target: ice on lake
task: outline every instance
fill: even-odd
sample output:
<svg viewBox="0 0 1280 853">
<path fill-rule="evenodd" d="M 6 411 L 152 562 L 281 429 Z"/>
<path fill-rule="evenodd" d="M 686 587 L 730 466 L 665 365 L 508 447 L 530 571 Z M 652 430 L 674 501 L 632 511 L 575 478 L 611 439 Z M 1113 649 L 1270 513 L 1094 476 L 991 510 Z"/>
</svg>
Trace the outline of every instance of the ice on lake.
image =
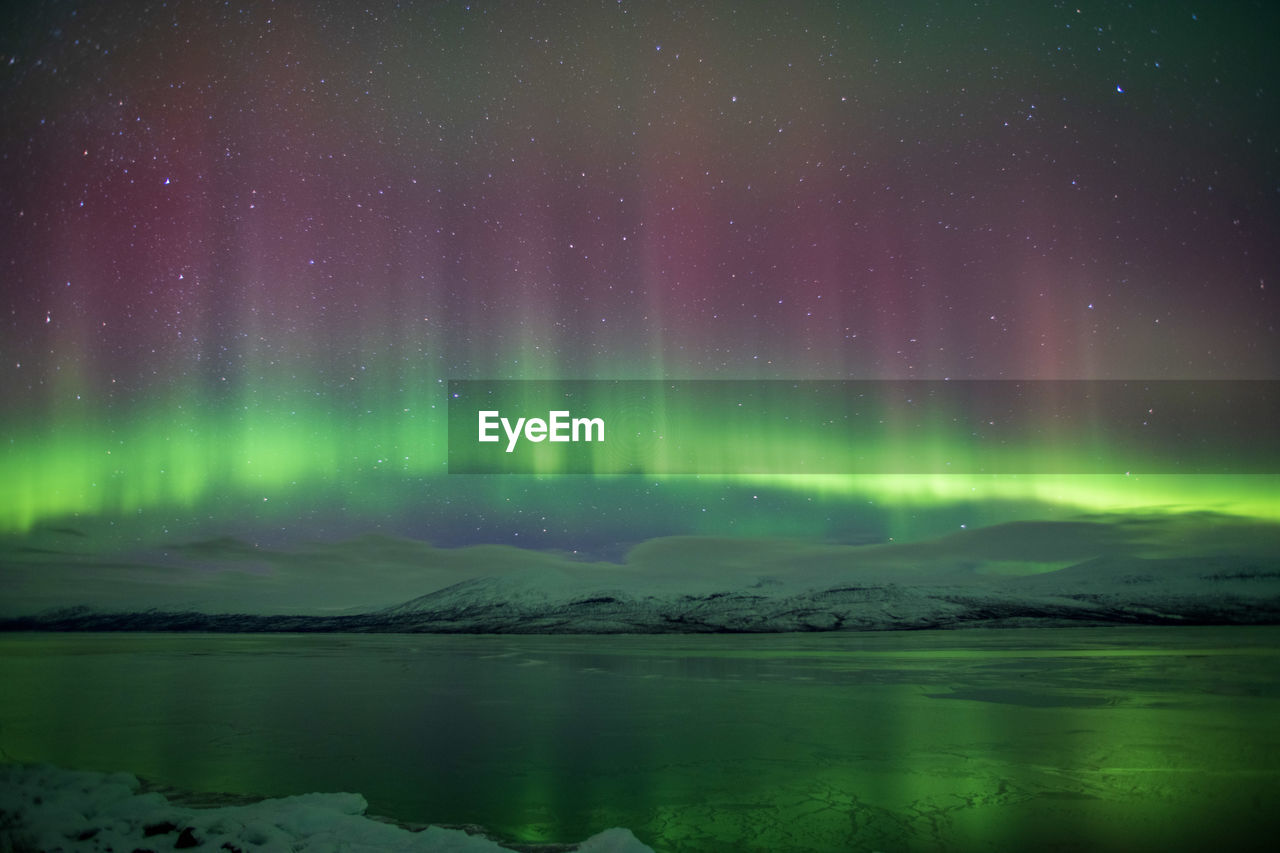
<svg viewBox="0 0 1280 853">
<path fill-rule="evenodd" d="M 1273 806 L 1280 791 L 1280 629 L 1136 627 L 744 636 L 569 636 L 24 634 L 0 637 L 0 744 L 8 760 L 129 774 L 181 791 L 273 798 L 316 792 L 359 792 L 371 813 L 411 825 L 477 826 L 506 843 L 578 842 L 620 826 L 657 851 L 1022 849 L 1159 850 L 1248 848 L 1280 828 Z"/>
</svg>

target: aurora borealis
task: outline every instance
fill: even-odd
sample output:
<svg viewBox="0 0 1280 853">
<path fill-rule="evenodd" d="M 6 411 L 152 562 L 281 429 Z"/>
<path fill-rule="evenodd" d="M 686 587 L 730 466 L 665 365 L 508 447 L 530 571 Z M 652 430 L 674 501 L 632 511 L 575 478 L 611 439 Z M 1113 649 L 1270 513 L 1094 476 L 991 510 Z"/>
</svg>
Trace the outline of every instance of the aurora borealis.
<svg viewBox="0 0 1280 853">
<path fill-rule="evenodd" d="M 341 816 L 466 828 L 466 846 L 569 847 L 610 828 L 635 834 L 627 852 L 1248 849 L 1275 838 L 1280 778 L 1280 430 L 1280 239 L 1280 7 L 1257 0 L 1194 2 L 639 0 L 125 0 L 10 3 L 0 41 L 0 849 L 133 849 L 74 773 L 52 788 L 12 780 L 92 770 L 108 797 L 129 773 L 177 801 L 287 798 L 307 826 L 295 832 L 257 802 L 258 819 L 159 813 L 154 793 L 123 802 L 146 846 L 297 847 L 340 843 L 316 819 L 314 794 L 340 791 Z M 539 419 L 567 410 L 603 420 L 601 442 L 477 446 L 478 410 Z"/>
<path fill-rule="evenodd" d="M 944 474 L 558 477 L 458 477 L 446 473 L 446 386 L 454 379 L 1275 380 L 1280 207 L 1274 10 L 1263 4 L 956 4 L 563 2 L 112 4 L 49 3 L 16 9 L 0 39 L 0 309 L 0 560 L 26 569 L 57 553 L 164 569 L 195 543 L 225 540 L 290 548 L 375 534 L 448 546 L 499 544 L 618 560 L 638 542 L 687 534 L 853 542 L 903 541 L 1015 519 L 1214 513 L 1273 523 L 1279 515 L 1274 474 L 1072 474 L 1073 442 L 1063 441 L 1064 471 L 1047 475 Z M 26 581 L 8 595 L 13 607 L 49 597 Z"/>
</svg>

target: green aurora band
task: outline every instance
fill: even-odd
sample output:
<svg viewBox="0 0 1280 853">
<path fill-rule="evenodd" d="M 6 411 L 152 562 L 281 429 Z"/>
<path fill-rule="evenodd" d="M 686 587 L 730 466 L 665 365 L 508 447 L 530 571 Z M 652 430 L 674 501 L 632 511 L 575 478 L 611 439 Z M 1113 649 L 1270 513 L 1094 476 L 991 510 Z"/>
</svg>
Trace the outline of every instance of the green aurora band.
<svg viewBox="0 0 1280 853">
<path fill-rule="evenodd" d="M 256 503 L 255 512 L 297 512 L 300 506 L 331 500 L 363 518 L 391 511 L 410 494 L 426 500 L 453 495 L 499 513 L 505 498 L 518 506 L 531 481 L 539 481 L 542 496 L 563 480 L 566 503 L 580 483 L 579 477 L 461 476 L 447 474 L 445 406 L 438 391 L 388 407 L 338 406 L 314 395 L 299 394 L 274 403 L 224 407 L 168 405 L 137 409 L 132 416 L 100 419 L 58 417 L 55 429 L 13 429 L 0 462 L 0 532 L 18 535 L 60 519 L 92 517 L 115 518 L 151 511 L 214 514 Z M 1205 511 L 1266 520 L 1280 519 L 1280 504 L 1275 497 L 1280 478 L 1269 474 L 1007 474 L 807 474 L 783 473 L 674 475 L 642 471 L 637 475 L 601 476 L 593 479 L 642 489 L 657 483 L 690 493 L 715 487 L 803 494 L 836 505 L 877 500 L 909 508 L 1010 501 L 1089 512 L 1179 513 Z M 758 448 L 748 445 L 727 452 L 752 455 Z M 1062 460 L 1070 462 L 1070 446 L 1058 448 Z M 738 532 L 753 535 L 748 524 Z"/>
</svg>

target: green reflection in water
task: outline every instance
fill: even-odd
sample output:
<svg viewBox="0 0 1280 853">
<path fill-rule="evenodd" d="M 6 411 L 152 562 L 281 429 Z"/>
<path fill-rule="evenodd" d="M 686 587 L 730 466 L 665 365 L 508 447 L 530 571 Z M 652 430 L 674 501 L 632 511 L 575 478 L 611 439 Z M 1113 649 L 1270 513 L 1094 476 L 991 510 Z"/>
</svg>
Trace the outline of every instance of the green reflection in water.
<svg viewBox="0 0 1280 853">
<path fill-rule="evenodd" d="M 1280 792 L 1280 630 L 1272 628 L 1184 629 L 1078 629 L 729 637 L 571 637 L 22 635 L 0 638 L 0 744 L 13 759 L 105 770 L 122 769 L 189 790 L 278 795 L 314 790 L 353 790 L 366 794 L 372 811 L 412 822 L 480 823 L 503 837 L 528 841 L 578 841 L 608 826 L 626 826 L 658 850 L 1008 849 L 1062 845 L 1084 849 L 1184 849 L 1246 845 L 1277 827 L 1268 805 Z"/>
</svg>

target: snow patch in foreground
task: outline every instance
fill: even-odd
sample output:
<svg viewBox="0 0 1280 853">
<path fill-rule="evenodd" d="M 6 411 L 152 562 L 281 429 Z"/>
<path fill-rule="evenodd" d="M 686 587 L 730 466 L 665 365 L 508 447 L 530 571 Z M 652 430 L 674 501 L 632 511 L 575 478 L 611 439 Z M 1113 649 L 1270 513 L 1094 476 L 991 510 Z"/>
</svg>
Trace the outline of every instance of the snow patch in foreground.
<svg viewBox="0 0 1280 853">
<path fill-rule="evenodd" d="M 49 766 L 0 765 L 0 850 L 83 851 L 121 851 L 195 848 L 214 851 L 305 851 L 309 853 L 372 853 L 384 851 L 432 851 L 436 853 L 491 853 L 508 850 L 491 840 L 457 830 L 432 827 L 416 832 L 364 816 L 368 804 L 361 795 L 346 793 L 313 793 L 218 808 L 193 808 L 172 804 L 161 793 L 139 793 L 140 781 L 131 774 L 65 770 Z M 654 853 L 628 830 L 615 828 L 599 833 L 576 847 L 583 853 Z"/>
</svg>

